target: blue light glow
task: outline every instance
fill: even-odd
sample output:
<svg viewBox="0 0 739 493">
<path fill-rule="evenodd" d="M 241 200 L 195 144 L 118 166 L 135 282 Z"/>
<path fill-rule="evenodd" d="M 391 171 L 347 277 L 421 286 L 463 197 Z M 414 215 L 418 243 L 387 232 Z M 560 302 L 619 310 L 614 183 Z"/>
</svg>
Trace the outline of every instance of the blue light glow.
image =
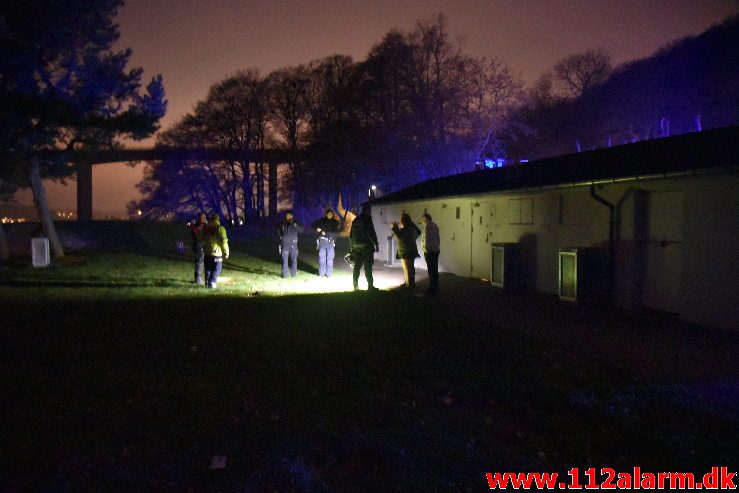
<svg viewBox="0 0 739 493">
<path fill-rule="evenodd" d="M 490 168 L 488 169 L 504 167 L 505 163 L 505 159 L 503 158 L 495 158 L 497 159 L 489 158 L 485 158 L 484 160 L 484 164 L 485 168 Z"/>
</svg>

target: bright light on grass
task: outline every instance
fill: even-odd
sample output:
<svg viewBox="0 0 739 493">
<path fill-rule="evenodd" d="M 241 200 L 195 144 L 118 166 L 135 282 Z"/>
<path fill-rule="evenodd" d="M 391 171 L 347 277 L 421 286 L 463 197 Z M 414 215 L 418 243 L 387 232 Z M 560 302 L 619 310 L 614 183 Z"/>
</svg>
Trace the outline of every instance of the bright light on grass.
<svg viewBox="0 0 739 493">
<path fill-rule="evenodd" d="M 342 271 L 336 272 L 329 278 L 299 271 L 297 277 L 284 279 L 276 276 L 223 276 L 218 278 L 218 286 L 229 292 L 244 291 L 246 295 L 258 293 L 262 295 L 308 294 L 327 293 L 337 293 L 353 291 L 353 287 L 351 273 Z M 394 270 L 392 271 L 374 271 L 374 287 L 383 290 L 391 289 L 398 286 L 402 279 L 402 274 Z M 367 284 L 363 274 L 359 281 L 359 290 L 367 290 Z"/>
<path fill-rule="evenodd" d="M 332 278 L 318 277 L 315 259 L 307 255 L 296 278 L 281 279 L 279 263 L 269 258 L 273 244 L 257 242 L 239 244 L 223 268 L 223 275 L 219 277 L 217 290 L 210 290 L 192 283 L 193 264 L 191 256 L 153 250 L 145 253 L 125 252 L 72 252 L 63 259 L 55 262 L 41 273 L 26 262 L 0 272 L 0 296 L 9 299 L 25 299 L 36 297 L 59 299 L 83 299 L 90 297 L 113 299 L 131 299 L 211 296 L 216 295 L 229 297 L 278 296 L 302 294 L 343 293 L 353 291 L 352 274 L 350 268 L 337 260 Z M 374 286 L 382 290 L 395 288 L 402 283 L 402 271 L 398 268 L 390 268 L 375 262 Z M 367 285 L 362 271 L 359 281 L 359 290 L 366 291 Z M 168 237 L 154 243 L 159 244 L 172 244 Z"/>
<path fill-rule="evenodd" d="M 339 275 L 335 275 L 329 278 L 304 273 L 300 273 L 296 278 L 284 279 L 280 279 L 280 287 L 282 292 L 306 294 L 313 293 L 333 293 L 351 291 L 352 289 L 351 277 L 345 274 Z"/>
</svg>

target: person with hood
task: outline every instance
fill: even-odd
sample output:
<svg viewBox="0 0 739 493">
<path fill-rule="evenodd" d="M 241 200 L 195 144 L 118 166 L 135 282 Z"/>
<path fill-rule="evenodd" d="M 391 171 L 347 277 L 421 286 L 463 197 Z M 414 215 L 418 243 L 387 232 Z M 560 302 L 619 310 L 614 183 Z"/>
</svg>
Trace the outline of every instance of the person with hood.
<svg viewBox="0 0 739 493">
<path fill-rule="evenodd" d="M 299 222 L 295 220 L 293 212 L 289 209 L 285 214 L 284 220 L 278 225 L 279 249 L 282 259 L 282 269 L 281 274 L 282 278 L 288 278 L 288 271 L 293 278 L 297 275 L 298 243 L 298 235 L 303 232 L 303 227 Z"/>
<path fill-rule="evenodd" d="M 192 243 L 192 248 L 195 255 L 194 278 L 195 285 L 204 285 L 204 234 L 207 223 L 207 219 L 206 214 L 201 212 L 193 223 L 190 224 Z"/>
<path fill-rule="evenodd" d="M 371 209 L 369 204 L 364 204 L 360 215 L 354 218 L 351 226 L 350 235 L 350 245 L 351 253 L 354 258 L 353 275 L 353 286 L 355 291 L 358 290 L 358 279 L 363 265 L 368 286 L 368 291 L 376 290 L 373 281 L 372 267 L 374 262 L 374 253 L 379 251 L 379 245 L 371 214 Z"/>
<path fill-rule="evenodd" d="M 221 224 L 218 215 L 214 214 L 204 229 L 205 281 L 207 288 L 215 289 L 217 286 L 217 280 L 221 272 L 223 260 L 228 259 L 229 255 L 229 248 L 226 230 Z"/>
<path fill-rule="evenodd" d="M 335 217 L 333 210 L 329 208 L 325 212 L 325 216 L 312 223 L 311 227 L 315 229 L 319 235 L 317 247 L 319 256 L 319 277 L 325 276 L 330 277 L 332 276 L 335 253 L 335 239 L 339 232 L 340 228 L 340 223 Z"/>
<path fill-rule="evenodd" d="M 403 213 L 399 222 L 393 222 L 391 230 L 397 241 L 398 247 L 398 255 L 401 259 L 405 280 L 404 287 L 408 289 L 415 289 L 415 272 L 414 261 L 419 255 L 416 243 L 417 238 L 421 235 L 421 231 L 412 221 L 410 217 L 407 213 Z"/>
</svg>

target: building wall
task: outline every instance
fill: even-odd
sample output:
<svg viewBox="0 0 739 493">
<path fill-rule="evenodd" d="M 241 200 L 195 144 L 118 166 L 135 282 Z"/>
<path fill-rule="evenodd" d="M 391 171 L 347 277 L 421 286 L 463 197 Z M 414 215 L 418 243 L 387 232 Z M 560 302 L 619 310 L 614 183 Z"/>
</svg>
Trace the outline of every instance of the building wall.
<svg viewBox="0 0 739 493">
<path fill-rule="evenodd" d="M 646 308 L 679 314 L 684 320 L 710 326 L 739 330 L 739 304 L 735 301 L 739 286 L 739 176 L 734 173 L 615 183 L 597 187 L 596 193 L 617 207 L 617 231 L 614 294 L 616 304 L 628 308 Z M 463 276 L 489 279 L 491 270 L 491 243 L 518 242 L 524 260 L 523 281 L 526 286 L 547 293 L 558 294 L 558 250 L 572 247 L 597 247 L 607 252 L 609 233 L 609 209 L 591 197 L 589 187 L 572 187 L 525 193 L 500 193 L 466 197 L 450 197 L 375 206 L 373 214 L 378 235 L 381 239 L 381 258 L 385 259 L 391 222 L 407 211 L 415 222 L 427 210 L 440 227 L 441 237 L 440 270 Z M 416 267 L 425 268 L 424 259 L 417 259 Z"/>
<path fill-rule="evenodd" d="M 683 220 L 684 256 L 683 271 L 684 287 L 682 316 L 688 321 L 710 325 L 730 327 L 739 331 L 739 304 L 738 300 L 739 286 L 739 176 L 716 176 L 702 182 L 702 186 L 686 187 L 684 194 L 684 215 Z"/>
</svg>

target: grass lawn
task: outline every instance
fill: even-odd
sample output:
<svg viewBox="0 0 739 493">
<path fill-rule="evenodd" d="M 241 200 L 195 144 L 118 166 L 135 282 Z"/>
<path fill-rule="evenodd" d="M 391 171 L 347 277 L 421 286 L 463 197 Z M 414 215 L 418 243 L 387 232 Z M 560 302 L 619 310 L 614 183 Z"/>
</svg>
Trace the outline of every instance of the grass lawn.
<svg viewBox="0 0 739 493">
<path fill-rule="evenodd" d="M 711 331 L 663 319 L 631 316 L 614 309 L 577 308 L 540 295 L 502 295 L 481 282 L 443 275 L 441 293 L 432 299 L 391 291 L 349 293 L 350 273 L 341 269 L 331 281 L 303 272 L 296 280 L 280 280 L 272 244 L 257 241 L 236 243 L 217 292 L 192 286 L 189 261 L 145 244 L 74 253 L 47 269 L 31 269 L 26 258 L 0 268 L 0 366 L 3 397 L 0 482 L 4 491 L 478 491 L 486 489 L 485 471 L 565 471 L 572 467 L 706 472 L 710 466 L 739 466 L 739 361 L 735 334 Z M 210 469 L 213 456 L 227 456 L 225 469 Z M 311 272 L 313 252 L 307 253 L 303 270 Z"/>
</svg>

